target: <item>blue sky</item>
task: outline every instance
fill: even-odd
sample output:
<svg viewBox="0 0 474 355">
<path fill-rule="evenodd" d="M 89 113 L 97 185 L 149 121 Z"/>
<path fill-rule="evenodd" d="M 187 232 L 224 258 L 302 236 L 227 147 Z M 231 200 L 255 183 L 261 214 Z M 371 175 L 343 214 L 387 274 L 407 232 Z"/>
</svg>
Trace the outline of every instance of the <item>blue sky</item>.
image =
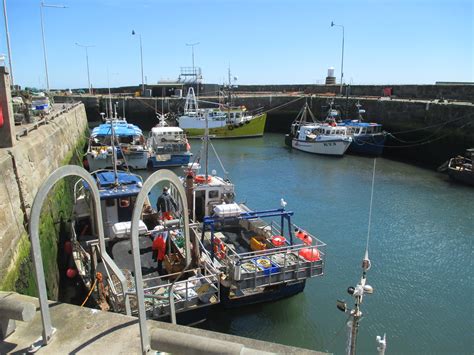
<svg viewBox="0 0 474 355">
<path fill-rule="evenodd" d="M 234 75 L 238 76 L 240 84 L 322 83 L 329 67 L 335 67 L 338 79 L 340 75 L 342 28 L 329 27 L 332 20 L 345 26 L 345 48 L 344 71 L 345 81 L 357 84 L 376 84 L 433 83 L 437 81 L 474 81 L 474 53 L 473 0 L 202 0 L 47 0 L 47 4 L 65 4 L 67 9 L 45 8 L 44 15 L 50 84 L 51 88 L 87 87 L 86 59 L 84 49 L 75 46 L 75 42 L 96 46 L 89 49 L 91 80 L 93 87 L 107 87 L 107 70 L 111 86 L 134 85 L 141 83 L 139 39 L 131 34 L 132 29 L 142 35 L 145 77 L 150 84 L 162 79 L 176 79 L 181 66 L 191 66 L 191 49 L 185 43 L 200 42 L 195 48 L 195 64 L 202 67 L 205 83 L 223 83 L 229 64 Z M 39 0 L 7 0 L 15 82 L 23 86 L 45 86 L 45 78 L 41 37 Z M 2 22 L 0 36 L 0 53 L 7 53 L 4 27 Z"/>
</svg>

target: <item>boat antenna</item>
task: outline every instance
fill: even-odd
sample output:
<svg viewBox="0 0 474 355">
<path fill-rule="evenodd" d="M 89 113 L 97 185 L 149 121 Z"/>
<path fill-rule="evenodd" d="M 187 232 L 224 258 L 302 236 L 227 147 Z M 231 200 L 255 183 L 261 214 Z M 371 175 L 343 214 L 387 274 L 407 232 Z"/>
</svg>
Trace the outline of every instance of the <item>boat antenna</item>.
<svg viewBox="0 0 474 355">
<path fill-rule="evenodd" d="M 368 255 L 368 251 L 370 236 L 371 221 L 373 198 L 376 164 L 376 159 L 374 159 L 372 182 L 370 203 L 367 239 L 364 257 L 362 263 L 362 275 L 360 280 L 356 287 L 350 286 L 347 290 L 348 294 L 354 297 L 355 301 L 354 309 L 350 310 L 345 302 L 338 300 L 337 303 L 337 308 L 342 311 L 349 314 L 349 319 L 347 323 L 348 331 L 346 354 L 351 355 L 355 355 L 358 330 L 359 324 L 362 314 L 360 308 L 365 294 L 373 294 L 373 287 L 366 283 L 367 279 L 367 271 L 371 268 L 371 263 Z M 383 339 L 377 336 L 377 341 L 380 340 L 378 349 L 383 349 L 382 355 L 384 353 L 386 345 L 385 334 Z"/>
<path fill-rule="evenodd" d="M 119 185 L 118 181 L 117 164 L 117 155 L 115 143 L 115 132 L 114 125 L 115 121 L 111 120 L 110 122 L 111 126 L 111 134 L 112 154 L 112 163 L 114 174 L 114 186 L 118 186 Z"/>
</svg>

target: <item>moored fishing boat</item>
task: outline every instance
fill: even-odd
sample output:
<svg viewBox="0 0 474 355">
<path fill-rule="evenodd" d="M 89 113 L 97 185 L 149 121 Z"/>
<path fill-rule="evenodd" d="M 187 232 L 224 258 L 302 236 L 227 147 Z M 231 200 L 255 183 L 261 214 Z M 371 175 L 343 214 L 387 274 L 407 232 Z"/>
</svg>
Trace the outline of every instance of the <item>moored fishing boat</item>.
<svg viewBox="0 0 474 355">
<path fill-rule="evenodd" d="M 340 122 L 337 122 L 337 126 L 347 128 L 347 134 L 352 137 L 352 142 L 347 151 L 348 153 L 352 153 L 366 155 L 381 155 L 383 151 L 387 133 L 382 130 L 382 125 L 377 123 L 369 123 L 363 121 L 363 115 L 366 111 L 362 109 L 358 101 L 356 105 L 358 118 L 357 119 L 349 120 L 344 120 Z"/>
<path fill-rule="evenodd" d="M 474 148 L 466 150 L 465 156 L 458 156 L 450 159 L 447 168 L 448 174 L 451 179 L 470 185 L 474 186 L 474 169 L 473 165 L 474 157 Z"/>
<path fill-rule="evenodd" d="M 205 113 L 208 117 L 208 123 L 209 133 L 216 138 L 235 138 L 256 137 L 263 136 L 266 119 L 266 113 L 250 114 L 244 106 L 226 106 L 222 105 L 217 109 L 208 110 L 199 108 L 192 86 L 188 91 L 183 115 L 178 118 L 179 123 L 179 127 L 183 129 L 189 138 L 193 138 L 204 137 L 206 125 Z"/>
<path fill-rule="evenodd" d="M 203 258 L 214 265 L 222 272 L 221 283 L 221 301 L 227 307 L 235 307 L 254 303 L 270 301 L 294 295 L 304 290 L 307 279 L 323 275 L 325 258 L 324 250 L 325 244 L 314 236 L 292 222 L 293 212 L 285 209 L 286 202 L 280 201 L 280 208 L 265 210 L 252 210 L 245 204 L 236 202 L 234 184 L 227 178 L 207 173 L 199 174 L 199 166 L 190 163 L 184 183 L 188 201 L 189 212 L 191 220 L 200 224 L 192 228 L 192 232 L 199 241 Z M 206 156 L 207 156 L 208 136 L 204 140 Z"/>
<path fill-rule="evenodd" d="M 148 166 L 150 168 L 156 168 L 180 166 L 187 165 L 192 155 L 188 141 L 182 129 L 178 127 L 171 127 L 166 125 L 164 119 L 162 118 L 157 126 L 153 127 L 147 141 L 147 145 L 149 148 L 150 154 Z"/>
<path fill-rule="evenodd" d="M 122 164 L 134 169 L 146 169 L 148 161 L 148 151 L 142 131 L 138 126 L 129 123 L 123 118 L 107 118 L 105 122 L 92 130 L 89 140 L 88 148 L 86 153 L 88 166 L 90 171 L 101 169 L 113 168 L 113 160 L 112 156 L 115 149 L 117 157 L 117 164 Z"/>
<path fill-rule="evenodd" d="M 132 173 L 114 170 L 103 170 L 92 173 L 99 191 L 103 221 L 96 221 L 90 185 L 81 180 L 76 183 L 74 190 L 74 207 L 72 223 L 72 257 L 78 274 L 95 302 L 102 309 L 132 315 L 138 313 L 134 272 L 134 260 L 131 251 L 131 224 L 132 214 L 135 208 L 141 208 L 138 240 L 146 310 L 147 318 L 164 320 L 176 313 L 178 322 L 187 324 L 197 322 L 206 318 L 208 307 L 219 302 L 219 290 L 218 273 L 212 265 L 203 260 L 192 260 L 189 233 L 184 230 L 186 226 L 179 217 L 182 211 L 177 211 L 175 219 L 163 221 L 151 206 L 150 201 L 146 200 L 144 206 L 135 206 L 136 199 L 142 187 L 142 177 Z M 153 253 L 157 237 L 163 240 L 164 263 L 166 274 L 156 266 L 156 259 Z M 97 235 L 97 224 L 103 224 L 105 241 L 103 246 Z"/>
<path fill-rule="evenodd" d="M 342 156 L 346 151 L 352 142 L 352 138 L 348 135 L 346 127 L 339 127 L 333 119 L 328 119 L 323 124 L 317 121 L 306 102 L 302 109 L 294 121 L 291 126 L 290 133 L 285 138 L 286 144 L 296 149 L 310 153 L 326 155 Z M 308 114 L 311 118 L 311 121 L 308 120 Z"/>
</svg>

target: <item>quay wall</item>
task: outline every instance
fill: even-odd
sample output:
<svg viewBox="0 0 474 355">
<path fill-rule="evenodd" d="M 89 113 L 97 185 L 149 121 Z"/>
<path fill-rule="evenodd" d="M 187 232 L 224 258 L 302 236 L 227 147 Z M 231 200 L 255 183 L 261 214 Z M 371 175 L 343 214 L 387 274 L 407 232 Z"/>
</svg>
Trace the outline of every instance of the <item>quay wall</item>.
<svg viewBox="0 0 474 355">
<path fill-rule="evenodd" d="M 410 162 L 432 168 L 440 165 L 452 156 L 463 153 L 466 148 L 474 147 L 474 104 L 467 102 L 458 102 L 435 99 L 426 100 L 412 99 L 396 99 L 361 96 L 343 97 L 339 96 L 269 93 L 237 95 L 235 104 L 244 105 L 251 110 L 259 108 L 268 112 L 265 132 L 286 133 L 306 99 L 317 118 L 324 119 L 328 101 L 334 99 L 335 103 L 343 112 L 343 118 L 355 117 L 355 104 L 358 100 L 366 111 L 366 120 L 383 124 L 385 130 L 394 135 L 388 137 L 383 156 Z M 125 107 L 125 116 L 129 122 L 139 125 L 144 131 L 149 131 L 157 122 L 155 110 L 167 112 L 182 112 L 185 100 L 181 98 L 117 98 L 111 100 L 117 103 L 117 114 L 122 117 Z M 82 101 L 86 106 L 89 122 L 100 122 L 100 112 L 105 112 L 106 97 L 97 96 L 72 96 L 65 97 L 57 96 L 56 102 L 76 100 Z M 217 97 L 207 97 L 203 101 L 217 102 Z M 200 103 L 201 107 L 213 107 L 205 102 Z"/>
<path fill-rule="evenodd" d="M 474 84 L 449 84 L 427 85 L 397 85 L 388 84 L 384 85 L 357 85 L 343 86 L 343 96 L 348 91 L 349 95 L 358 96 L 366 96 L 379 97 L 384 95 L 384 88 L 391 88 L 392 95 L 398 98 L 411 99 L 443 99 L 469 102 L 474 103 Z M 285 93 L 296 92 L 303 92 L 309 94 L 340 94 L 340 85 L 323 85 L 301 84 L 299 85 L 241 85 L 234 90 L 238 93 L 249 92 L 281 92 Z"/>
<path fill-rule="evenodd" d="M 30 243 L 28 235 L 28 221 L 33 200 L 41 184 L 55 169 L 62 165 L 79 161 L 85 142 L 85 135 L 88 128 L 85 108 L 83 104 L 77 104 L 66 109 L 57 117 L 46 125 L 41 126 L 18 139 L 14 147 L 0 149 L 0 290 L 17 292 L 32 295 L 37 294 L 30 255 Z M 58 183 L 50 194 L 43 207 L 40 225 L 40 239 L 48 291 L 48 296 L 52 299 L 57 299 L 59 290 L 59 281 L 57 255 L 59 220 L 69 218 L 72 208 L 71 182 L 65 180 Z"/>
</svg>

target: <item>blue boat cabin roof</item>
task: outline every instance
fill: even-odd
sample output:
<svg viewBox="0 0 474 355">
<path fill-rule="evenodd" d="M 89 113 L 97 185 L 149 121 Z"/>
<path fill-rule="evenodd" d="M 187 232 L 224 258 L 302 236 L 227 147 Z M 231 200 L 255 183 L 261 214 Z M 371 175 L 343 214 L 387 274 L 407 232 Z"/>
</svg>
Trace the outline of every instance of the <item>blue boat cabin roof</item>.
<svg viewBox="0 0 474 355">
<path fill-rule="evenodd" d="M 120 198 L 139 195 L 142 185 L 142 180 L 137 175 L 125 172 L 117 172 L 117 178 L 119 185 L 115 187 L 115 173 L 112 171 L 100 171 L 92 174 L 96 178 L 101 200 Z M 84 181 L 83 183 L 85 188 L 89 189 L 88 184 Z"/>
<path fill-rule="evenodd" d="M 132 136 L 143 135 L 142 130 L 138 126 L 128 123 L 124 120 L 118 120 L 113 123 L 114 127 L 115 135 L 120 136 Z M 94 128 L 91 134 L 92 137 L 103 136 L 110 136 L 112 132 L 111 131 L 111 123 L 107 122 L 100 125 Z"/>
</svg>

